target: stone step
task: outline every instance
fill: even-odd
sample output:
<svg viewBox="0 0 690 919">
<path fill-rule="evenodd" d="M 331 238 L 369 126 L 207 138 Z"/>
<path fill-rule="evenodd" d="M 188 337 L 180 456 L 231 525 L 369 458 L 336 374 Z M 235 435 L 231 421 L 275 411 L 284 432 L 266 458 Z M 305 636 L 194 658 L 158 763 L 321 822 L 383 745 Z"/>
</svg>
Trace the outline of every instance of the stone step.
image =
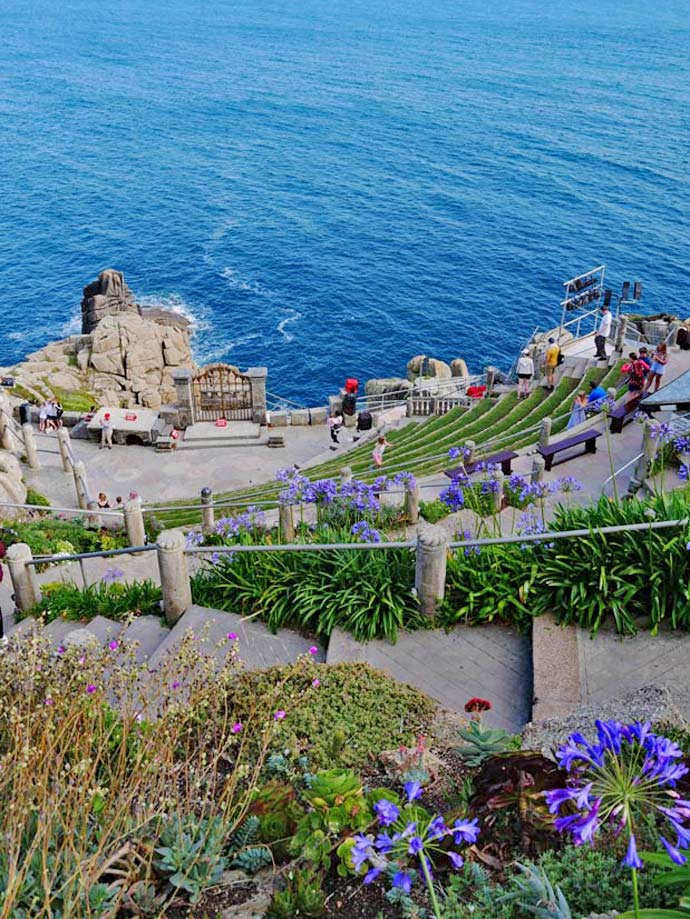
<svg viewBox="0 0 690 919">
<path fill-rule="evenodd" d="M 49 639 L 52 645 L 56 647 L 70 643 L 70 636 L 79 631 L 81 638 L 83 633 L 90 633 L 99 645 L 103 646 L 109 641 L 119 636 L 123 628 L 123 623 L 101 616 L 97 616 L 89 621 L 82 621 L 70 620 L 59 617 L 51 622 L 43 628 L 42 634 Z"/>
<path fill-rule="evenodd" d="M 325 661 L 325 653 L 319 643 L 284 628 L 274 636 L 263 623 L 257 620 L 246 621 L 240 615 L 193 605 L 184 614 L 150 657 L 149 664 L 152 670 L 161 664 L 167 655 L 175 653 L 186 635 L 190 631 L 199 638 L 198 647 L 204 652 L 214 657 L 221 665 L 235 643 L 227 639 L 228 632 L 238 634 L 237 651 L 243 666 L 246 670 L 261 670 L 277 665 L 292 663 L 301 655 L 305 654 L 311 646 L 316 645 L 318 650 L 314 660 Z"/>
<path fill-rule="evenodd" d="M 580 656 L 578 629 L 574 626 L 560 626 L 549 613 L 534 619 L 532 625 L 532 655 L 534 695 L 532 713 L 532 721 L 565 716 L 584 701 L 584 690 L 581 685 Z"/>
<path fill-rule="evenodd" d="M 262 446 L 268 444 L 268 435 L 264 434 L 255 438 L 241 437 L 234 437 L 228 436 L 221 438 L 198 438 L 192 441 L 183 440 L 178 442 L 176 449 L 178 451 L 184 451 L 213 448 L 233 448 L 251 446 Z"/>
<path fill-rule="evenodd" d="M 169 634 L 170 630 L 163 623 L 160 617 L 148 615 L 135 618 L 121 633 L 120 638 L 126 642 L 133 642 L 137 644 L 135 656 L 138 663 L 143 663 L 148 660 Z"/>
<path fill-rule="evenodd" d="M 34 617 L 28 617 L 6 629 L 5 634 L 6 638 L 18 638 L 26 635 L 34 629 L 40 627 L 40 623 Z"/>
</svg>

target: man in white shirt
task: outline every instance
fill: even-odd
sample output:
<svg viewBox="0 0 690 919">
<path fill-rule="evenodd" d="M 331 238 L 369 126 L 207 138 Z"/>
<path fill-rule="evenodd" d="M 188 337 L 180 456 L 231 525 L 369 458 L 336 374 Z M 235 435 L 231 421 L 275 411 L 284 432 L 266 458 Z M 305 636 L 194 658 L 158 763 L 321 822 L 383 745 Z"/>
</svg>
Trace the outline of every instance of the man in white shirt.
<svg viewBox="0 0 690 919">
<path fill-rule="evenodd" d="M 607 306 L 601 306 L 601 318 L 598 330 L 594 340 L 596 349 L 595 357 L 599 360 L 606 360 L 607 356 L 605 348 L 605 343 L 610 334 L 611 330 L 612 316 Z"/>
</svg>

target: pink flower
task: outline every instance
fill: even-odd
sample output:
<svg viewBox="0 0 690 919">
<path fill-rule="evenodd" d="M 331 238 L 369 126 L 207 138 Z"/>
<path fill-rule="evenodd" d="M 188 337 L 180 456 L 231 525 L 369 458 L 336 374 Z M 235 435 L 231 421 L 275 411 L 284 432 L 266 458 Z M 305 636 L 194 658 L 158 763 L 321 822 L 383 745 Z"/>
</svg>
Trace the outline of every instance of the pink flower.
<svg viewBox="0 0 690 919">
<path fill-rule="evenodd" d="M 309 648 L 309 654 L 314 655 L 318 654 L 318 648 L 317 646 L 313 646 Z"/>
<path fill-rule="evenodd" d="M 44 700 L 44 704 L 47 706 L 52 706 L 54 703 L 53 699 L 49 697 L 48 697 Z"/>
<path fill-rule="evenodd" d="M 97 691 L 97 689 L 96 685 L 92 684 L 88 684 L 86 688 L 87 693 L 91 694 Z"/>
<path fill-rule="evenodd" d="M 57 649 L 57 653 L 60 655 L 64 654 L 66 650 L 64 646 L 60 645 Z"/>
<path fill-rule="evenodd" d="M 179 689 L 181 685 L 181 683 L 177 680 L 172 683 L 172 689 L 175 690 Z"/>
<path fill-rule="evenodd" d="M 238 637 L 237 633 L 233 632 L 229 632 L 227 635 L 228 640 L 233 641 L 237 640 L 239 638 Z"/>
<path fill-rule="evenodd" d="M 243 728 L 243 724 L 241 722 L 237 722 L 232 726 L 231 731 L 233 734 L 237 734 L 241 732 Z"/>
<path fill-rule="evenodd" d="M 109 649 L 114 651 L 115 650 L 119 647 L 119 642 L 116 640 L 111 640 L 108 645 Z"/>
<path fill-rule="evenodd" d="M 274 716 L 274 720 L 277 721 L 283 720 L 286 716 L 286 712 L 283 710 L 279 710 L 275 712 Z"/>
<path fill-rule="evenodd" d="M 321 684 L 321 683 L 320 679 L 316 678 L 312 681 L 312 684 L 311 684 L 313 688 L 318 688 Z"/>
<path fill-rule="evenodd" d="M 78 661 L 80 664 L 84 664 L 86 660 L 86 658 L 83 654 L 78 660 Z"/>
</svg>

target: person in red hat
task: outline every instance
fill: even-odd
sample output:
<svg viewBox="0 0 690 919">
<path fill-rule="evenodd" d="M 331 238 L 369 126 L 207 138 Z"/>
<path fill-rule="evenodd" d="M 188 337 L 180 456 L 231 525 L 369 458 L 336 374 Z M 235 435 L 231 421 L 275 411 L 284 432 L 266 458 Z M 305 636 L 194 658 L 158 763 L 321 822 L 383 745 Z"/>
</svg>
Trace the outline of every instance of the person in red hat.
<svg viewBox="0 0 690 919">
<path fill-rule="evenodd" d="M 105 412 L 100 422 L 101 432 L 101 441 L 99 449 L 103 449 L 105 447 L 112 449 L 113 424 L 110 412 Z"/>
</svg>

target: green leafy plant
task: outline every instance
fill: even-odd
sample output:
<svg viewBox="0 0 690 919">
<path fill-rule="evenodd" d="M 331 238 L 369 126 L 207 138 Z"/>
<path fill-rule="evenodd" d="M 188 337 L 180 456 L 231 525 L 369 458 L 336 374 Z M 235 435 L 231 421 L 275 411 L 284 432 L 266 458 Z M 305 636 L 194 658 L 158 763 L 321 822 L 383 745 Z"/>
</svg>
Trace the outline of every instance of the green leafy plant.
<svg viewBox="0 0 690 919">
<path fill-rule="evenodd" d="M 49 499 L 30 486 L 27 490 L 26 503 L 32 505 L 36 505 L 42 507 L 50 507 L 51 503 Z"/>
<path fill-rule="evenodd" d="M 163 844 L 156 847 L 155 867 L 176 888 L 188 892 L 192 903 L 198 902 L 203 891 L 210 885 L 218 882 L 228 865 L 228 860 L 222 854 L 225 845 L 224 824 L 220 818 L 209 818 L 198 821 L 191 819 L 184 820 L 175 817 L 164 826 L 160 835 L 160 840 Z"/>
<path fill-rule="evenodd" d="M 276 891 L 266 913 L 266 919 L 293 919 L 293 917 L 304 917 L 304 919 L 316 919 L 325 912 L 326 899 L 323 891 L 321 876 L 311 868 L 289 871 L 283 890 Z"/>
<path fill-rule="evenodd" d="M 457 751 L 468 765 L 472 767 L 480 766 L 484 761 L 491 757 L 504 752 L 511 746 L 512 738 L 509 733 L 501 729 L 493 729 L 485 727 L 478 721 L 471 721 L 467 728 L 458 730 L 458 735 L 464 742 L 456 747 Z"/>
<path fill-rule="evenodd" d="M 47 623 L 59 617 L 71 620 L 88 621 L 99 615 L 121 621 L 132 615 L 160 615 L 161 589 L 152 581 L 136 581 L 125 584 L 121 583 L 105 583 L 101 581 L 82 589 L 71 583 L 55 582 L 44 585 L 40 603 L 24 615 L 43 617 Z"/>
<path fill-rule="evenodd" d="M 523 876 L 514 878 L 512 884 L 513 890 L 502 897 L 505 902 L 514 902 L 520 909 L 525 910 L 539 919 L 572 919 L 572 914 L 567 901 L 560 887 L 551 883 L 543 867 L 518 864 L 517 867 Z"/>
<path fill-rule="evenodd" d="M 294 786 L 286 783 L 274 780 L 268 782 L 255 792 L 249 810 L 250 814 L 258 820 L 258 838 L 261 842 L 269 845 L 276 856 L 282 857 L 287 855 L 287 843 L 296 831 L 298 820 L 305 812 L 298 802 Z"/>
<path fill-rule="evenodd" d="M 436 523 L 450 514 L 451 510 L 448 505 L 437 499 L 430 501 L 420 501 L 419 508 L 420 516 L 428 522 L 432 524 Z"/>
</svg>

